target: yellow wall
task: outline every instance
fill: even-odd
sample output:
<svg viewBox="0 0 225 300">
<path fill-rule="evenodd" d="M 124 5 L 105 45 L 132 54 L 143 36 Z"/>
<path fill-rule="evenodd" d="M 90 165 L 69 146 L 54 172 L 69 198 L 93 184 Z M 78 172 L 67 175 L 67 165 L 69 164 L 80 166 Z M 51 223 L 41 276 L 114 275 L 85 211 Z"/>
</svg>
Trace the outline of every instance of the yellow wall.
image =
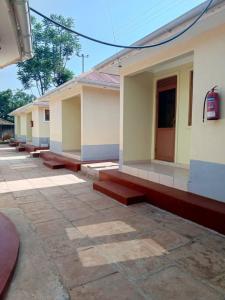
<svg viewBox="0 0 225 300">
<path fill-rule="evenodd" d="M 33 120 L 32 135 L 34 137 L 39 137 L 39 111 L 38 106 L 34 106 L 32 109 L 32 122 Z"/>
<path fill-rule="evenodd" d="M 62 101 L 62 141 L 63 145 L 62 146 L 64 151 L 69 150 L 80 150 L 81 146 L 81 101 L 79 96 L 65 100 Z"/>
<path fill-rule="evenodd" d="M 49 130 L 50 125 L 49 123 L 51 122 L 51 110 L 50 113 L 50 122 L 49 121 L 45 121 L 44 116 L 45 118 L 45 109 L 49 109 L 50 108 L 39 107 L 39 137 L 49 137 L 50 133 L 50 128 Z"/>
<path fill-rule="evenodd" d="M 15 127 L 15 133 L 18 137 L 21 133 L 20 132 L 20 117 L 21 116 L 17 115 L 14 117 Z"/>
<path fill-rule="evenodd" d="M 27 134 L 27 121 L 26 114 L 24 113 L 20 115 L 20 134 L 26 136 Z"/>
<path fill-rule="evenodd" d="M 61 143 L 62 141 L 62 101 L 60 100 L 51 100 L 50 102 L 49 100 L 50 118 L 50 140 L 52 141 Z"/>
<path fill-rule="evenodd" d="M 191 159 L 200 160 L 225 164 L 225 61 L 224 57 L 225 51 L 225 25 L 223 28 L 200 38 L 195 48 L 194 65 L 194 91 L 193 114 L 193 125 L 194 129 L 192 133 Z M 218 92 L 220 93 L 221 101 L 221 120 L 202 122 L 202 113 L 204 97 L 207 91 L 215 85 L 218 85 Z"/>
<path fill-rule="evenodd" d="M 119 144 L 119 91 L 110 90 L 91 87 L 83 87 L 82 92 L 82 145 L 90 145 L 113 144 Z"/>
<path fill-rule="evenodd" d="M 152 139 L 151 134 L 152 109 L 153 105 L 152 97 L 153 93 L 152 78 L 151 74 L 148 71 L 139 75 L 134 76 L 130 77 L 125 77 L 122 83 L 122 89 L 121 91 L 123 99 L 123 106 L 121 112 L 123 115 L 123 127 L 121 127 L 121 135 L 123 135 L 123 144 L 119 146 L 123 152 L 123 161 L 138 160 L 149 160 L 151 157 L 151 141 Z"/>
<path fill-rule="evenodd" d="M 26 131 L 26 135 L 27 141 L 32 141 L 32 129 L 31 125 L 32 117 L 32 112 L 28 113 L 26 115 L 26 127 L 27 125 Z"/>
</svg>

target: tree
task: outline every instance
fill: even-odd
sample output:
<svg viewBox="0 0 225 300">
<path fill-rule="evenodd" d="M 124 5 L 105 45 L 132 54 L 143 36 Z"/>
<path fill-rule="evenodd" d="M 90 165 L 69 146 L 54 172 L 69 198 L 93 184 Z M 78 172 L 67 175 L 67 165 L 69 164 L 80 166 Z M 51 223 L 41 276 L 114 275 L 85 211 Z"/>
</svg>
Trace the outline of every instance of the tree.
<svg viewBox="0 0 225 300">
<path fill-rule="evenodd" d="M 27 94 L 21 90 L 16 90 L 16 92 L 14 92 L 10 89 L 6 89 L 8 90 L 1 91 L 0 94 L 0 118 L 11 121 L 13 120 L 13 117 L 7 115 L 9 114 L 9 113 L 18 108 L 31 102 L 36 98 L 32 95 Z"/>
<path fill-rule="evenodd" d="M 37 88 L 39 95 L 43 95 L 47 90 L 54 86 L 56 87 L 73 78 L 73 72 L 66 67 L 67 62 L 69 61 L 74 53 L 78 54 L 80 50 L 80 46 L 78 36 L 66 31 L 47 20 L 37 21 L 37 19 L 32 16 L 32 32 L 34 56 L 32 59 L 18 64 L 18 70 L 17 74 L 25 89 L 29 89 L 34 86 Z M 67 27 L 72 28 L 74 27 L 74 21 L 70 18 L 65 18 L 59 15 L 51 15 L 50 17 L 54 20 Z"/>
</svg>

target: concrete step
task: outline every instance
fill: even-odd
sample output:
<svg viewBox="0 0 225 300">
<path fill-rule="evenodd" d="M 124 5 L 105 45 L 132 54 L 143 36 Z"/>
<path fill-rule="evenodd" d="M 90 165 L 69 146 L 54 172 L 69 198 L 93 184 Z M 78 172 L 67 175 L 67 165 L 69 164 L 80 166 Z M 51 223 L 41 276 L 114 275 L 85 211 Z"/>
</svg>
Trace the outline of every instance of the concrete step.
<svg viewBox="0 0 225 300">
<path fill-rule="evenodd" d="M 115 199 L 121 203 L 125 205 L 129 205 L 145 201 L 145 197 L 143 193 L 124 186 L 120 184 L 110 181 L 97 181 L 93 183 L 93 188 Z"/>
<path fill-rule="evenodd" d="M 65 165 L 62 163 L 57 161 L 51 160 L 47 161 L 43 161 L 45 162 L 43 164 L 48 167 L 52 169 L 58 169 L 65 168 Z"/>
</svg>

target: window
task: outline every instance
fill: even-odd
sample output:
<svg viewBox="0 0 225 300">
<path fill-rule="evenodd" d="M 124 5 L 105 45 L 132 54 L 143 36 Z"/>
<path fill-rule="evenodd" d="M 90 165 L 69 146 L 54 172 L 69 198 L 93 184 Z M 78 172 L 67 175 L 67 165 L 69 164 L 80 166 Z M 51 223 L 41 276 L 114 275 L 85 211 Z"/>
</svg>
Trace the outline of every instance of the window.
<svg viewBox="0 0 225 300">
<path fill-rule="evenodd" d="M 193 71 L 191 71 L 190 74 L 189 89 L 189 104 L 188 119 L 188 126 L 191 126 L 192 124 L 192 113 L 193 97 Z"/>
<path fill-rule="evenodd" d="M 44 121 L 50 121 L 50 113 L 49 109 L 45 109 L 44 114 Z"/>
</svg>

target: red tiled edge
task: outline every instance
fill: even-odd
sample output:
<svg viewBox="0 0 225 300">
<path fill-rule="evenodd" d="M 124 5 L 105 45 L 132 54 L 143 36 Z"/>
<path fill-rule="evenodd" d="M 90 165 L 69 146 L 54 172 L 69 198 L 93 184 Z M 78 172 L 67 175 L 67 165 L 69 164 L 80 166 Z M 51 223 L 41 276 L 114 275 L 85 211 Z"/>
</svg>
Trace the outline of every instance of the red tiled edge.
<svg viewBox="0 0 225 300">
<path fill-rule="evenodd" d="M 23 146 L 25 149 L 25 151 L 30 152 L 32 152 L 40 150 L 47 150 L 50 148 L 48 147 L 34 146 L 35 145 L 24 144 Z"/>
<path fill-rule="evenodd" d="M 146 202 L 178 215 L 224 234 L 225 234 L 225 203 L 224 203 L 192 193 L 183 191 L 146 180 L 115 170 L 109 170 L 105 171 L 100 171 L 99 178 L 101 180 L 108 180 L 116 182 L 144 193 L 145 194 Z"/>
<path fill-rule="evenodd" d="M 10 221 L 10 219 L 5 216 L 1 213 L 0 214 L 0 299 L 3 299 L 12 277 L 17 261 L 19 250 L 19 236 L 16 229 L 15 225 Z"/>
<path fill-rule="evenodd" d="M 9 146 L 12 147 L 17 147 L 18 146 L 20 142 L 18 141 L 11 141 L 10 143 L 9 141 Z"/>
</svg>

